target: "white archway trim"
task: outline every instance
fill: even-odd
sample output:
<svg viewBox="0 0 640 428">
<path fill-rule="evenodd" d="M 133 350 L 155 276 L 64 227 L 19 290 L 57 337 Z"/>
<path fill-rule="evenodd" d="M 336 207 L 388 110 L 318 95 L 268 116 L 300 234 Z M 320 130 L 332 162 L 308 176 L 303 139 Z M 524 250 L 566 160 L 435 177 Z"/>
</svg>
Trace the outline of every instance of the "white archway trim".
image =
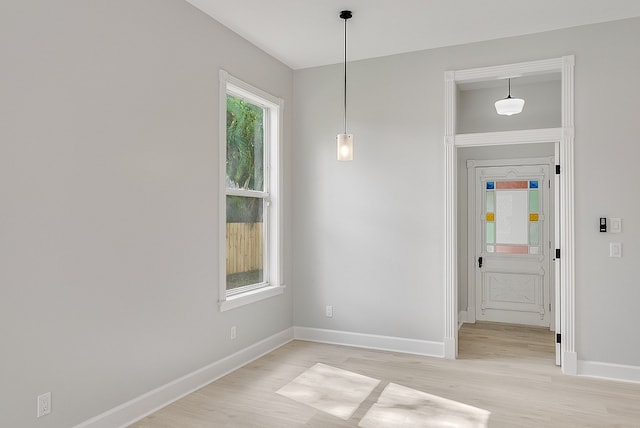
<svg viewBox="0 0 640 428">
<path fill-rule="evenodd" d="M 560 187 L 561 191 L 560 210 L 560 243 L 561 257 L 556 266 L 561 271 L 560 280 L 561 297 L 560 308 L 562 316 L 560 332 L 562 336 L 562 371 L 567 374 L 577 374 L 577 355 L 575 349 L 575 317 L 574 216 L 574 80 L 575 58 L 572 56 L 513 64 L 445 72 L 445 193 L 444 197 L 445 217 L 445 331 L 444 342 L 446 358 L 453 359 L 457 357 L 458 334 L 457 261 L 457 152 L 457 147 L 559 142 L 560 152 Z M 456 111 L 457 83 L 500 79 L 516 75 L 531 75 L 561 72 L 562 87 L 561 100 L 561 128 L 540 129 L 472 134 L 456 134 Z"/>
<path fill-rule="evenodd" d="M 521 144 L 542 143 L 546 143 L 558 141 L 562 138 L 562 128 L 550 128 L 548 129 L 520 130 L 516 131 L 497 132 L 470 134 L 459 134 L 454 136 L 455 147 L 485 146 L 500 145 Z"/>
</svg>

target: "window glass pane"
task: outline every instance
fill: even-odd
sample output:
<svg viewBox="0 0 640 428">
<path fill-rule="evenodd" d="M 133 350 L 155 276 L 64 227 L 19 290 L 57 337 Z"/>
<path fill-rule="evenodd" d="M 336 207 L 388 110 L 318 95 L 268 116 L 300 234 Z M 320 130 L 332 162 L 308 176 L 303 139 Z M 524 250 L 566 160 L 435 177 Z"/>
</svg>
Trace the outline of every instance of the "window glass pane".
<svg viewBox="0 0 640 428">
<path fill-rule="evenodd" d="M 529 211 L 532 213 L 538 213 L 539 211 L 539 199 L 538 190 L 530 190 L 529 193 Z"/>
<path fill-rule="evenodd" d="M 226 161 L 227 183 L 227 188 L 237 188 L 260 191 L 264 190 L 264 112 L 263 108 L 231 95 L 227 95 L 227 157 Z"/>
<path fill-rule="evenodd" d="M 264 282 L 264 267 L 263 244 L 264 231 L 263 214 L 264 199 L 259 198 L 232 196 L 226 196 L 227 215 L 226 236 L 226 258 L 227 290 L 235 288 Z"/>
<path fill-rule="evenodd" d="M 515 181 L 511 181 L 507 180 L 509 181 L 498 181 L 496 184 L 496 189 L 524 189 L 528 188 L 529 183 L 526 181 L 519 180 Z"/>
<path fill-rule="evenodd" d="M 486 243 L 489 244 L 494 244 L 495 242 L 495 223 L 491 222 L 487 222 L 486 225 Z"/>
<path fill-rule="evenodd" d="M 486 194 L 486 211 L 487 213 L 491 213 L 495 211 L 494 196 L 494 191 L 487 191 Z"/>
<path fill-rule="evenodd" d="M 504 190 L 496 192 L 496 242 L 502 244 L 515 244 L 528 245 L 529 229 L 528 194 L 528 190 Z"/>
<path fill-rule="evenodd" d="M 514 245 L 497 245 L 495 249 L 496 249 L 496 253 L 515 254 L 526 254 L 530 251 L 528 246 Z"/>
<path fill-rule="evenodd" d="M 539 223 L 535 222 L 531 222 L 529 226 L 529 244 L 533 246 L 537 246 L 539 243 Z"/>
</svg>

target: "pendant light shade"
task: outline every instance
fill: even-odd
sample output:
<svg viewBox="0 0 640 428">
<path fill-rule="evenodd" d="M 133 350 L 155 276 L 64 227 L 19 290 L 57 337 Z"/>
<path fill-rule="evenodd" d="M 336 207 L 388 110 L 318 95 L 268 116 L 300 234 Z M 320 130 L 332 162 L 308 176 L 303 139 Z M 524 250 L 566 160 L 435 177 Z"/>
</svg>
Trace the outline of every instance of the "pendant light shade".
<svg viewBox="0 0 640 428">
<path fill-rule="evenodd" d="M 353 160 L 353 134 L 337 134 L 337 159 L 341 161 L 348 161 Z"/>
<path fill-rule="evenodd" d="M 352 11 L 345 10 L 340 12 L 340 18 L 344 20 L 344 96 L 343 100 L 344 114 L 344 133 L 338 134 L 336 139 L 337 143 L 337 160 L 342 161 L 349 161 L 353 160 L 353 134 L 348 134 L 347 131 L 347 20 L 352 17 Z"/>
<path fill-rule="evenodd" d="M 523 109 L 525 102 L 523 99 L 516 98 L 512 98 L 510 92 L 510 78 L 509 81 L 509 90 L 508 95 L 506 98 L 499 100 L 495 102 L 495 106 L 496 110 L 499 115 L 506 115 L 508 116 L 521 113 Z"/>
</svg>

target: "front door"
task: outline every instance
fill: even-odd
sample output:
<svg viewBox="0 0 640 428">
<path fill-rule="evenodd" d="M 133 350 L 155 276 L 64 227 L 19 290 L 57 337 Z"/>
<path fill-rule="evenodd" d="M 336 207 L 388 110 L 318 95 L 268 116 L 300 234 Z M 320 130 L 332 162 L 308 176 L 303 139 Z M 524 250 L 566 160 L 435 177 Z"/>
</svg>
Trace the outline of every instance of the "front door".
<svg viewBox="0 0 640 428">
<path fill-rule="evenodd" d="M 549 165 L 535 165 L 480 167 L 476 168 L 476 282 L 476 319 L 490 321 L 550 327 L 550 293 L 549 280 L 550 275 L 549 206 Z"/>
</svg>

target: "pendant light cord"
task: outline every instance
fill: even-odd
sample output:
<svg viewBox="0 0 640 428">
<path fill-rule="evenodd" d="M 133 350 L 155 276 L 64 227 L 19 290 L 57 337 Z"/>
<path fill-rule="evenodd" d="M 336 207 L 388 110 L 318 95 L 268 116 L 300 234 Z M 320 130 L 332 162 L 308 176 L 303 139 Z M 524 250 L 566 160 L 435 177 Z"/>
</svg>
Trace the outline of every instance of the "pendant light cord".
<svg viewBox="0 0 640 428">
<path fill-rule="evenodd" d="M 347 132 L 347 19 L 349 18 L 344 18 L 344 134 L 348 133 Z"/>
</svg>

